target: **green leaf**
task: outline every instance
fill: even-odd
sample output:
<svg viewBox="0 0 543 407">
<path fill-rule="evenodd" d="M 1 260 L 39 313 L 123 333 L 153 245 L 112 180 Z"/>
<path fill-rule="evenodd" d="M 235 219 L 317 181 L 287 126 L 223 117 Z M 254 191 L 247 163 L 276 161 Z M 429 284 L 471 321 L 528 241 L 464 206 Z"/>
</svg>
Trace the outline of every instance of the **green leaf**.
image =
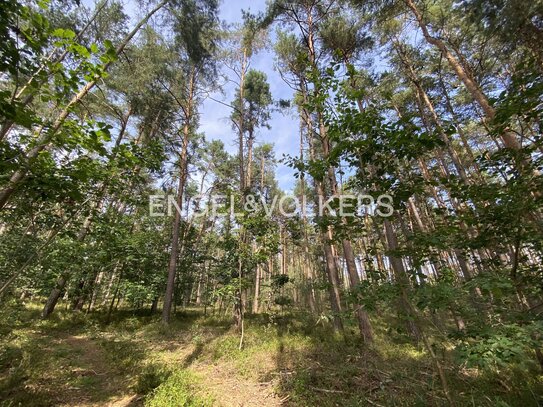
<svg viewBox="0 0 543 407">
<path fill-rule="evenodd" d="M 58 28 L 53 31 L 52 36 L 65 39 L 74 39 L 76 36 L 75 32 L 69 29 Z"/>
</svg>

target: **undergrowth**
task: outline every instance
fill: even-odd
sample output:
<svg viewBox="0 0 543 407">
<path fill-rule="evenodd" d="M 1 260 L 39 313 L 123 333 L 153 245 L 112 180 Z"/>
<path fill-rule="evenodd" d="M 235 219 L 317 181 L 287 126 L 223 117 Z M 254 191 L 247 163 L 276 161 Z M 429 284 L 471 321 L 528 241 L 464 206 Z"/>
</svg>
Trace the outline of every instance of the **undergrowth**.
<svg viewBox="0 0 543 407">
<path fill-rule="evenodd" d="M 288 313 L 247 317 L 243 350 L 239 350 L 239 334 L 232 328 L 230 319 L 212 315 L 204 318 L 200 310 L 192 309 L 178 313 L 168 327 L 163 326 L 158 315 L 149 315 L 148 311 L 121 310 L 106 324 L 104 314 L 98 312 L 87 315 L 61 309 L 48 321 L 40 321 L 38 304 L 11 303 L 0 312 L 0 398 L 2 406 L 26 405 L 31 406 L 69 404 L 81 398 L 101 405 L 122 396 L 133 395 L 147 406 L 202 406 L 221 405 L 221 394 L 213 393 L 205 383 L 213 379 L 205 376 L 206 367 L 221 369 L 243 386 L 249 382 L 272 387 L 277 397 L 284 405 L 301 406 L 372 406 L 438 406 L 447 404 L 431 362 L 422 348 L 376 325 L 376 343 L 370 347 L 364 345 L 349 326 L 345 337 L 335 336 L 329 326 L 305 314 Z M 514 365 L 502 366 L 498 369 L 478 369 L 459 363 L 448 349 L 441 349 L 438 354 L 446 370 L 454 398 L 458 405 L 515 407 L 538 406 L 542 401 L 543 388 L 541 375 Z"/>
</svg>

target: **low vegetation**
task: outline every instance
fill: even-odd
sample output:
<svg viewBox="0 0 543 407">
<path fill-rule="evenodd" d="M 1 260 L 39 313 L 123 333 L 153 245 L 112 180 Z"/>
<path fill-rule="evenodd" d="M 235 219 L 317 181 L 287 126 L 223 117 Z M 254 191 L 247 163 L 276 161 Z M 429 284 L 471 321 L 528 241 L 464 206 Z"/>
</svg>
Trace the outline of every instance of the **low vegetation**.
<svg viewBox="0 0 543 407">
<path fill-rule="evenodd" d="M 97 312 L 88 315 L 62 310 L 49 320 L 36 324 L 31 322 L 39 313 L 38 304 L 12 304 L 2 314 L 0 368 L 0 397 L 3 406 L 97 405 L 132 406 L 242 406 L 316 406 L 414 406 L 443 405 L 447 403 L 426 352 L 383 326 L 376 327 L 376 340 L 372 346 L 364 345 L 354 333 L 341 337 L 334 334 L 330 326 L 319 323 L 308 314 L 288 312 L 258 315 L 247 319 L 245 349 L 238 350 L 239 337 L 231 324 L 231 318 L 214 315 L 204 317 L 201 309 L 190 308 L 176 314 L 167 328 L 160 324 L 160 315 L 150 315 L 148 311 L 120 310 L 109 324 L 105 323 L 106 314 Z M 504 368 L 470 369 L 446 348 L 438 351 L 451 382 L 451 389 L 458 405 L 491 406 L 536 406 L 542 401 L 543 384 L 535 366 L 513 365 Z"/>
</svg>

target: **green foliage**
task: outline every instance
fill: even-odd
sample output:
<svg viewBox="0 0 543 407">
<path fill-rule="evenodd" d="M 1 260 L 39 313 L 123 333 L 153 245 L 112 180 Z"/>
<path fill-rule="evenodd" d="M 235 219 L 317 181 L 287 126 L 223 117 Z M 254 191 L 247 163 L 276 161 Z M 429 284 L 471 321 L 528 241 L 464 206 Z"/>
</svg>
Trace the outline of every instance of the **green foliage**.
<svg viewBox="0 0 543 407">
<path fill-rule="evenodd" d="M 213 406 L 213 400 L 208 397 L 200 396 L 197 393 L 199 381 L 195 375 L 186 371 L 178 370 L 172 373 L 165 382 L 160 385 L 148 398 L 145 403 L 146 406 L 155 407 L 163 407 L 175 405 L 191 407 Z"/>
<path fill-rule="evenodd" d="M 277 290 L 282 288 L 285 284 L 287 284 L 290 280 L 289 276 L 285 274 L 280 274 L 272 276 L 272 281 L 271 283 L 273 288 Z"/>
<path fill-rule="evenodd" d="M 527 325 L 507 324 L 498 325 L 491 329 L 487 329 L 468 337 L 462 339 L 456 350 L 457 356 L 463 362 L 470 366 L 476 366 L 485 369 L 489 369 L 498 370 L 515 366 L 523 370 L 532 371 L 536 371 L 537 367 L 534 362 L 530 360 L 529 356 L 533 351 L 540 346 L 540 339 L 543 333 L 543 324 L 539 321 Z"/>
<path fill-rule="evenodd" d="M 286 306 L 289 306 L 293 304 L 293 300 L 291 298 L 284 296 L 276 296 L 274 299 L 274 303 L 282 308 Z"/>
</svg>

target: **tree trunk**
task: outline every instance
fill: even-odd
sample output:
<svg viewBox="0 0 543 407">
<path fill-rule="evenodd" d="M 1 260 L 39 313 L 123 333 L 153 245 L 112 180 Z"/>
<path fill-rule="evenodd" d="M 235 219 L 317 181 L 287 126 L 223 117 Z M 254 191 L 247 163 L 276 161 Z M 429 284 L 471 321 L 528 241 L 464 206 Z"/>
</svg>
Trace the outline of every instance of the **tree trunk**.
<svg viewBox="0 0 543 407">
<path fill-rule="evenodd" d="M 252 308 L 252 313 L 256 315 L 259 311 L 259 298 L 260 294 L 261 272 L 261 266 L 257 265 L 256 269 L 255 284 L 253 301 Z"/>
<path fill-rule="evenodd" d="M 344 239 L 342 242 L 344 254 L 347 266 L 347 270 L 349 275 L 349 280 L 351 285 L 351 289 L 355 289 L 360 282 L 360 281 L 351 244 L 350 242 Z M 373 332 L 368 313 L 364 309 L 361 304 L 355 304 L 355 313 L 357 318 L 360 331 L 365 343 L 373 343 Z"/>
<path fill-rule="evenodd" d="M 399 314 L 404 316 L 407 330 L 412 337 L 418 341 L 422 337 L 418 326 L 414 323 L 413 316 L 409 312 L 409 300 L 407 296 L 402 294 L 399 300 Z M 409 280 L 407 275 L 401 258 L 392 253 L 388 256 L 393 270 L 396 282 L 401 287 L 402 291 L 406 290 L 409 285 Z M 398 243 L 396 235 L 391 222 L 385 217 L 384 222 L 386 239 L 389 251 L 394 251 L 398 249 Z"/>
<path fill-rule="evenodd" d="M 333 314 L 333 325 L 336 332 L 343 332 L 343 325 L 340 314 L 341 310 L 341 306 L 338 273 L 337 267 L 332 248 L 332 233 L 330 227 L 320 227 L 320 234 L 323 246 L 326 272 L 328 280 L 328 290 L 332 314 Z M 322 181 L 314 179 L 315 188 L 317 193 L 315 205 L 317 209 L 321 202 L 325 202 L 326 196 Z M 307 126 L 310 139 L 313 137 L 313 128 L 309 113 L 303 108 L 304 120 Z M 313 143 L 310 141 L 310 151 L 311 159 L 314 159 L 314 150 Z"/>
<path fill-rule="evenodd" d="M 461 64 L 449 50 L 444 41 L 431 35 L 425 22 L 422 15 L 412 0 L 404 0 L 405 4 L 413 13 L 422 31 L 424 37 L 428 43 L 437 47 L 449 63 L 451 67 L 458 77 L 464 84 L 466 88 L 474 99 L 482 109 L 486 117 L 489 122 L 493 120 L 496 114 L 495 110 L 490 104 L 488 99 L 477 84 L 471 77 Z M 505 131 L 501 134 L 501 138 L 506 148 L 514 150 L 519 150 L 522 146 L 513 133 Z"/>
<path fill-rule="evenodd" d="M 183 134 L 182 149 L 179 162 L 180 167 L 179 174 L 178 190 L 177 194 L 174 221 L 172 229 L 171 249 L 168 267 L 166 287 L 162 312 L 162 322 L 167 325 L 170 320 L 170 315 L 172 306 L 179 249 L 179 242 L 181 219 L 181 213 L 183 205 L 183 197 L 187 173 L 188 161 L 187 163 L 189 137 L 192 118 L 192 106 L 194 93 L 195 79 L 195 68 L 193 68 L 189 84 L 189 90 L 186 111 L 185 122 L 183 128 Z"/>
</svg>

